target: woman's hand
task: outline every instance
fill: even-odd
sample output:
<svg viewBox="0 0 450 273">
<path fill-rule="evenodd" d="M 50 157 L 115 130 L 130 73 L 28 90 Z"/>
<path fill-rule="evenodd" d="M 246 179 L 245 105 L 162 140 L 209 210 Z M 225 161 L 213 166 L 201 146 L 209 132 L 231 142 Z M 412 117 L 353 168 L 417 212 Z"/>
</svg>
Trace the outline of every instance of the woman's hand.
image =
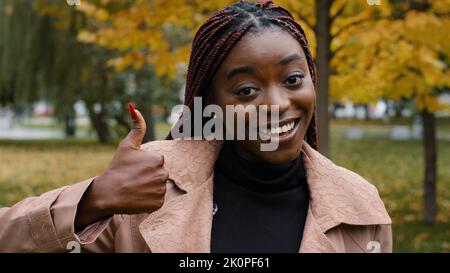
<svg viewBox="0 0 450 273">
<path fill-rule="evenodd" d="M 164 159 L 162 155 L 149 152 L 139 149 L 146 132 L 146 124 L 144 119 L 140 112 L 134 109 L 133 105 L 129 104 L 130 112 L 134 122 L 134 127 L 125 139 L 120 143 L 111 163 L 107 170 L 93 181 L 80 202 L 78 206 L 77 215 L 75 221 L 75 228 L 78 230 L 102 218 L 116 214 L 129 214 L 150 213 L 158 209 L 163 205 L 166 188 L 166 182 L 169 177 L 168 173 L 164 168 Z"/>
</svg>

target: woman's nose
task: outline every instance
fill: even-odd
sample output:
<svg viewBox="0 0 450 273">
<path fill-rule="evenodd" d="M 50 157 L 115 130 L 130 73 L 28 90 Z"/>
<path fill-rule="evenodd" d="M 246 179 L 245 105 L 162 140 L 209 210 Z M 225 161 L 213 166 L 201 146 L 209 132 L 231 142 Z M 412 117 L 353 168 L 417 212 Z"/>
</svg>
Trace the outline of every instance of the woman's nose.
<svg viewBox="0 0 450 273">
<path fill-rule="evenodd" d="M 291 105 L 291 101 L 289 95 L 285 92 L 279 88 L 272 88 L 267 90 L 265 97 L 264 95 L 264 100 L 263 104 L 267 106 L 269 110 L 271 106 L 278 106 L 280 115 L 289 109 Z"/>
</svg>

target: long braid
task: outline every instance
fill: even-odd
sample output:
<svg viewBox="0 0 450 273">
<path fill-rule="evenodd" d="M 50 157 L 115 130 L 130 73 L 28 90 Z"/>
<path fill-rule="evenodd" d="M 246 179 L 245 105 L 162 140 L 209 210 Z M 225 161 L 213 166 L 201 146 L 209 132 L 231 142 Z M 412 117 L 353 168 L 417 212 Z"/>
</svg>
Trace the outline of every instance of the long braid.
<svg viewBox="0 0 450 273">
<path fill-rule="evenodd" d="M 235 16 L 226 15 L 227 13 L 223 12 L 217 16 L 224 15 L 224 17 L 219 19 L 220 25 L 216 28 L 209 28 L 212 32 L 203 34 L 206 38 L 202 36 L 197 36 L 194 40 L 194 44 L 200 45 L 192 49 L 190 64 L 188 70 L 188 76 L 186 89 L 185 96 L 185 104 L 189 106 L 193 100 L 193 98 L 199 94 L 200 85 L 204 82 L 205 73 L 199 73 L 209 70 L 208 63 L 215 60 L 217 52 L 211 50 L 218 47 L 219 43 L 210 43 L 213 38 L 219 31 L 228 26 L 234 18 Z M 197 40 L 203 40 L 203 43 L 197 42 Z M 192 90 L 190 92 L 187 90 Z"/>
<path fill-rule="evenodd" d="M 273 1 L 259 0 L 257 4 L 241 1 L 216 12 L 200 27 L 195 36 L 193 43 L 187 75 L 185 95 L 185 100 L 184 104 L 193 110 L 193 103 L 196 96 L 208 97 L 211 91 L 210 86 L 213 78 L 218 69 L 232 49 L 245 34 L 250 31 L 257 31 L 275 25 L 289 32 L 300 44 L 305 54 L 310 74 L 315 86 L 316 86 L 316 74 L 313 60 L 304 31 L 301 26 L 297 23 L 289 11 L 281 7 L 274 4 Z M 310 124 L 306 133 L 306 141 L 315 149 L 317 149 L 316 115 L 314 113 Z M 166 139 L 172 139 L 170 133 Z"/>
</svg>

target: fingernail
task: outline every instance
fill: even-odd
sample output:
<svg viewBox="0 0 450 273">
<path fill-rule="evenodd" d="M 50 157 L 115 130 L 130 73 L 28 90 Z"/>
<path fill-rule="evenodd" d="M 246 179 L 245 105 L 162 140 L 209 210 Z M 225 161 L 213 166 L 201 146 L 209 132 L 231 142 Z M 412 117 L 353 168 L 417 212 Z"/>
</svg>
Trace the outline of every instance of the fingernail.
<svg viewBox="0 0 450 273">
<path fill-rule="evenodd" d="M 135 107 L 133 103 L 128 103 L 128 105 L 129 111 L 131 116 L 134 121 L 137 120 L 137 115 L 135 111 Z"/>
</svg>

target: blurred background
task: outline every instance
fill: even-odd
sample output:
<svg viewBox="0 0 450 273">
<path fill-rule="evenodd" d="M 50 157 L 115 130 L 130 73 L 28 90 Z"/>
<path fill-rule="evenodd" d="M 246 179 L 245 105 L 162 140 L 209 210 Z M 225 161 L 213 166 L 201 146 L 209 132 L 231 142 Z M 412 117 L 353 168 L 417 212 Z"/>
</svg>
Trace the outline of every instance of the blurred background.
<svg viewBox="0 0 450 273">
<path fill-rule="evenodd" d="M 173 106 L 182 103 L 185 74 L 193 35 L 203 21 L 214 11 L 234 2 L 229 0 L 125 0 L 121 1 L 101 0 L 0 0 L 0 206 L 10 206 L 28 196 L 33 196 L 63 185 L 71 184 L 102 173 L 112 158 L 116 145 L 128 132 L 132 123 L 126 108 L 126 102 L 134 102 L 143 113 L 148 125 L 146 141 L 165 138 L 174 119 L 171 113 Z M 279 0 L 275 3 L 289 9 L 305 29 L 316 62 L 319 80 L 318 93 L 318 115 L 320 150 L 338 164 L 355 171 L 376 185 L 393 220 L 394 252 L 450 252 L 450 94 L 449 59 L 450 0 Z"/>
</svg>

